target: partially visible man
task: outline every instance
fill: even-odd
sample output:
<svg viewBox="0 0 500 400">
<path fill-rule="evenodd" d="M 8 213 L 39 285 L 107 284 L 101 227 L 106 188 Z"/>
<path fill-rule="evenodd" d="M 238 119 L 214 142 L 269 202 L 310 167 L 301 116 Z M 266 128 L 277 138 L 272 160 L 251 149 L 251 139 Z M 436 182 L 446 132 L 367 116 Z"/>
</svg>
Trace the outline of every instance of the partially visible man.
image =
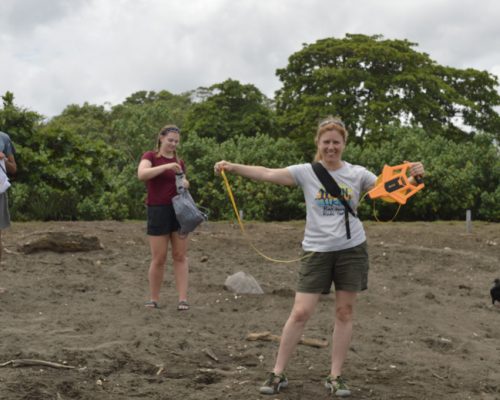
<svg viewBox="0 0 500 400">
<path fill-rule="evenodd" d="M 14 155 L 15 155 L 15 149 L 8 134 L 0 131 L 0 174 L 11 175 L 16 173 L 17 167 Z M 0 263 L 2 258 L 2 253 L 1 232 L 10 226 L 10 215 L 8 205 L 8 201 L 7 192 L 0 193 Z M 3 290 L 0 287 L 0 292 Z"/>
</svg>

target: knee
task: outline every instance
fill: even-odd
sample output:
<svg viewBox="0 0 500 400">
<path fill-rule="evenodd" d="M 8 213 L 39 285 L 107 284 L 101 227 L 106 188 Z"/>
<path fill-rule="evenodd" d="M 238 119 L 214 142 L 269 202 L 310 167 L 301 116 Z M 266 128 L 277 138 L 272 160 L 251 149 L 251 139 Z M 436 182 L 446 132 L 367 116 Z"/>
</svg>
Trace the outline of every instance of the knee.
<svg viewBox="0 0 500 400">
<path fill-rule="evenodd" d="M 166 259 L 166 255 L 162 256 L 157 256 L 153 257 L 151 263 L 151 267 L 155 268 L 156 269 L 162 269 L 165 267 Z"/>
<path fill-rule="evenodd" d="M 303 324 L 305 324 L 309 319 L 311 315 L 311 311 L 307 309 L 300 307 L 298 308 L 294 308 L 291 313 L 290 318 L 294 323 Z"/>
<path fill-rule="evenodd" d="M 351 305 L 344 305 L 346 306 L 341 306 L 336 308 L 336 319 L 341 322 L 347 323 L 352 321 L 353 319 L 353 306 Z"/>
<path fill-rule="evenodd" d="M 173 261 L 176 263 L 183 263 L 187 261 L 187 256 L 186 252 L 182 251 L 173 251 L 172 256 Z"/>
</svg>

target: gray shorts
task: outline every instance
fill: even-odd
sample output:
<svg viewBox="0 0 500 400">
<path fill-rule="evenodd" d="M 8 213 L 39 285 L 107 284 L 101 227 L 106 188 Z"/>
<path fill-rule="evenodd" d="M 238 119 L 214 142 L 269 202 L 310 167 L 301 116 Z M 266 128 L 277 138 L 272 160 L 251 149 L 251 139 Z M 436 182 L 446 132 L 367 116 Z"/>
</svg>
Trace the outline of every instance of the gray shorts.
<svg viewBox="0 0 500 400">
<path fill-rule="evenodd" d="M 1 193 L 0 196 L 0 230 L 7 229 L 10 225 L 10 215 L 8 205 L 8 200 L 7 193 Z"/>
<path fill-rule="evenodd" d="M 305 252 L 304 255 L 313 254 L 302 260 L 299 272 L 297 288 L 297 292 L 304 293 L 319 293 L 326 294 L 330 292 L 332 281 L 336 290 L 359 292 L 367 289 L 368 274 L 369 266 L 367 247 L 367 243 L 365 242 L 357 246 L 351 248 L 338 251 L 324 252 Z"/>
</svg>

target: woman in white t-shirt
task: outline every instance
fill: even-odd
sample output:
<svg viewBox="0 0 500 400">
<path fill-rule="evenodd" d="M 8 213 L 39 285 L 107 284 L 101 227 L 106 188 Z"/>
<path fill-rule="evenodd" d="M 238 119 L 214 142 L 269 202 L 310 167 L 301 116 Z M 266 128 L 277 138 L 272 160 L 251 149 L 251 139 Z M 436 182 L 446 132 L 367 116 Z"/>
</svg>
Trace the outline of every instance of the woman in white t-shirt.
<svg viewBox="0 0 500 400">
<path fill-rule="evenodd" d="M 306 257 L 302 258 L 294 304 L 290 315 L 283 329 L 278 354 L 273 368 L 260 390 L 261 394 L 275 394 L 288 385 L 284 370 L 303 332 L 306 323 L 312 316 L 321 294 L 329 293 L 332 282 L 335 287 L 335 321 L 332 339 L 332 352 L 330 373 L 325 382 L 325 387 L 335 396 L 349 396 L 350 392 L 342 375 L 342 367 L 347 356 L 353 329 L 353 311 L 358 293 L 367 289 L 367 282 L 369 265 L 365 233 L 361 221 L 349 214 L 346 222 L 347 208 L 339 198 L 344 198 L 353 210 L 356 210 L 361 195 L 372 188 L 376 182 L 376 176 L 363 167 L 351 164 L 341 159 L 346 145 L 348 133 L 341 119 L 329 117 L 319 124 L 315 140 L 317 148 L 315 161 L 321 163 L 335 180 L 340 188 L 341 194 L 338 198 L 328 194 L 309 163 L 290 166 L 285 168 L 270 168 L 237 164 L 226 161 L 218 161 L 214 167 L 215 173 L 230 172 L 255 180 L 291 186 L 298 185 L 303 189 L 306 206 L 306 223 L 304 237 L 302 244 Z M 422 162 L 411 163 L 410 172 L 411 178 L 424 175 Z"/>
</svg>

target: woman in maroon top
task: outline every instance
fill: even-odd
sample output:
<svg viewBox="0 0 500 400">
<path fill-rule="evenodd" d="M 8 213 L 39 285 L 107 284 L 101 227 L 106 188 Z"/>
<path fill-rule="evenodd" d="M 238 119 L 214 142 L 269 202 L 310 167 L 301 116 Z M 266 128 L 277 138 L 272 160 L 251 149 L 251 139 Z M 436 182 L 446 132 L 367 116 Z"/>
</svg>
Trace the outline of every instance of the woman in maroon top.
<svg viewBox="0 0 500 400">
<path fill-rule="evenodd" d="M 138 168 L 138 178 L 146 183 L 147 191 L 147 229 L 152 257 L 148 274 L 150 290 L 150 300 L 145 305 L 152 308 L 158 308 L 158 304 L 165 268 L 169 243 L 172 247 L 172 256 L 175 280 L 179 298 L 177 310 L 189 310 L 189 305 L 187 301 L 188 282 L 187 235 L 180 235 L 178 222 L 172 204 L 172 198 L 177 194 L 176 183 L 176 173 L 185 173 L 184 161 L 178 159 L 176 150 L 180 139 L 180 130 L 174 125 L 167 125 L 159 131 L 156 151 L 148 151 L 142 155 Z M 188 182 L 184 179 L 184 186 L 188 188 Z"/>
</svg>

